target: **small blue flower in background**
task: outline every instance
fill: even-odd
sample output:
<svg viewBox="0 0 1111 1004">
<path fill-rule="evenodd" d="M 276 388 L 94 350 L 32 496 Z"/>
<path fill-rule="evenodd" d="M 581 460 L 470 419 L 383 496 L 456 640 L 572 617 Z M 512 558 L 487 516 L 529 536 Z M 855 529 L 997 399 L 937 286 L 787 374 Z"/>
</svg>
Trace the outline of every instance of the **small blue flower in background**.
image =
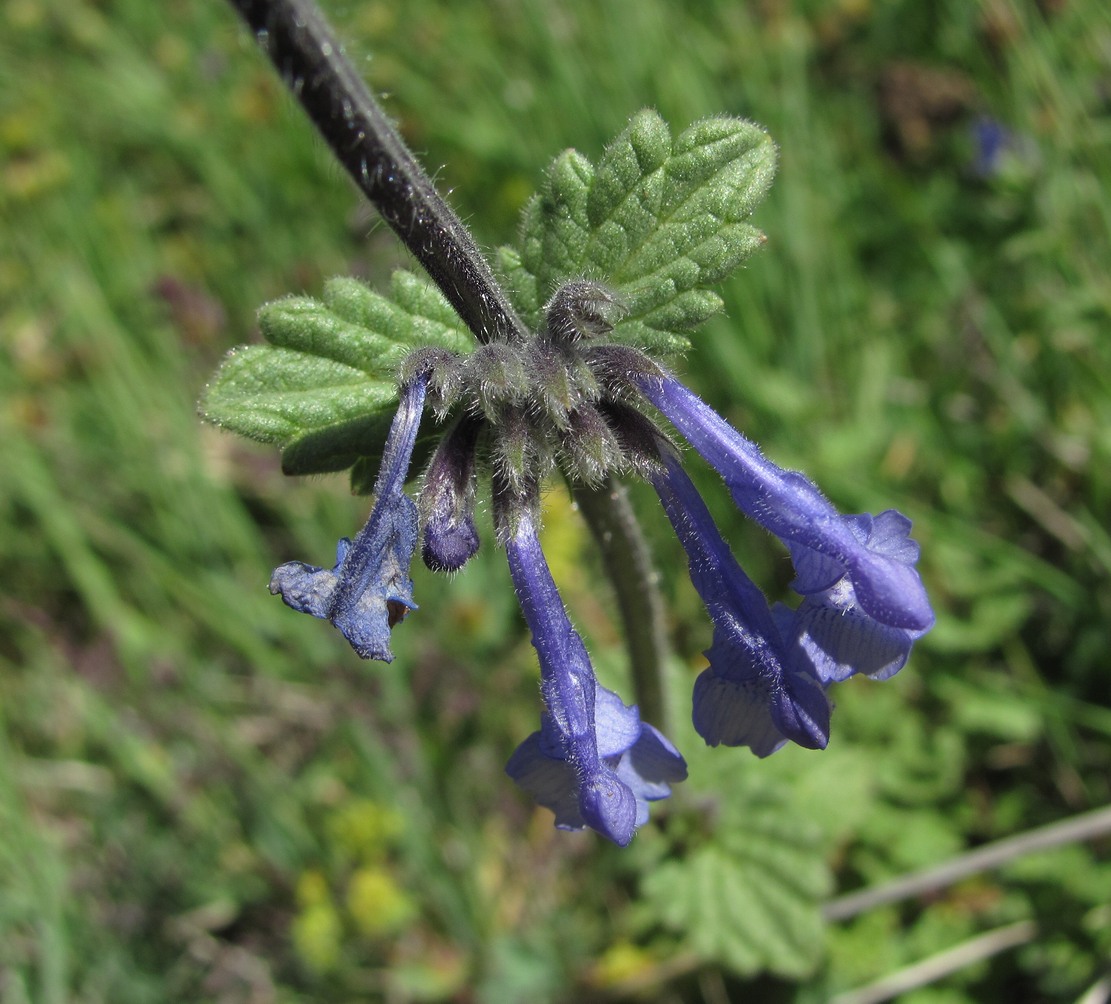
<svg viewBox="0 0 1111 1004">
<path fill-rule="evenodd" d="M 972 149 L 969 168 L 974 177 L 988 181 L 1005 178 L 1018 179 L 1028 179 L 1039 167 L 1040 159 L 1037 147 L 1031 136 L 1019 132 L 988 114 L 982 114 L 975 117 L 968 126 Z"/>
<path fill-rule="evenodd" d="M 970 128 L 974 146 L 974 156 L 972 166 L 973 173 L 980 177 L 989 177 L 997 172 L 1002 154 L 1014 142 L 1010 130 L 997 120 L 989 116 L 979 115 L 973 121 Z"/>
<path fill-rule="evenodd" d="M 782 469 L 641 350 L 605 341 L 612 296 L 596 284 L 578 280 L 556 292 L 542 327 L 529 342 L 490 342 L 470 354 L 417 350 L 402 368 L 400 405 L 390 431 L 367 524 L 353 542 L 342 540 L 332 570 L 289 561 L 275 571 L 270 588 L 294 608 L 331 621 L 362 657 L 390 661 L 389 632 L 415 606 L 408 569 L 420 536 L 424 562 L 434 571 L 458 571 L 480 547 L 474 514 L 479 472 L 491 483 L 495 529 L 539 660 L 543 704 L 539 728 L 512 753 L 506 771 L 536 802 L 550 809 L 561 829 L 589 828 L 624 847 L 648 818 L 650 803 L 666 798 L 687 773 L 684 758 L 665 736 L 596 679 L 586 648 L 568 619 L 539 541 L 540 484 L 559 469 L 573 481 L 595 483 L 612 474 L 639 474 L 651 482 L 688 557 L 691 578 L 714 624 L 708 666 L 694 683 L 692 723 L 708 745 L 746 746 L 765 757 L 789 741 L 810 749 L 824 749 L 830 738 L 829 686 L 857 674 L 884 680 L 904 666 L 912 646 L 933 624 L 933 613 L 917 571 L 918 545 L 909 538 L 910 521 L 895 511 L 843 517 L 804 475 Z M 797 572 L 791 587 L 803 598 L 796 609 L 769 602 L 736 561 L 667 437 L 640 403 L 660 412 L 721 476 L 740 510 L 783 540 Z M 450 423 L 426 468 L 417 504 L 403 490 L 426 397 Z"/>
</svg>

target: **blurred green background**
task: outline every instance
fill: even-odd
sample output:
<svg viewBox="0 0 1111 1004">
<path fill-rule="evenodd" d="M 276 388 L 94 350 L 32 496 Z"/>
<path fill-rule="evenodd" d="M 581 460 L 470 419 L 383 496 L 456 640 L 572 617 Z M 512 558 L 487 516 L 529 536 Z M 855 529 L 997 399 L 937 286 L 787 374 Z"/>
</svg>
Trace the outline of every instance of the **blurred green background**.
<svg viewBox="0 0 1111 1004">
<path fill-rule="evenodd" d="M 292 557 L 323 562 L 366 515 L 342 477 L 283 480 L 275 453 L 198 424 L 194 402 L 226 349 L 253 338 L 256 306 L 289 291 L 318 294 L 327 276 L 353 273 L 380 287 L 405 254 L 352 189 L 225 4 L 212 0 L 4 0 L 0 19 L 0 1002 L 576 1001 L 580 1000 L 871 1002 L 865 987 L 934 958 L 911 1003 L 1107 1000 L 1111 987 L 1111 849 L 1107 838 L 1025 857 L 994 873 L 822 927 L 821 900 L 1111 802 L 1111 267 L 1111 11 L 1103 0 L 759 0 L 502 0 L 485 4 L 346 2 L 328 6 L 356 62 L 485 248 L 507 241 L 544 165 L 567 145 L 593 158 L 639 107 L 656 106 L 677 131 L 704 114 L 739 114 L 766 124 L 782 149 L 779 178 L 756 218 L 770 242 L 723 292 L 728 313 L 703 329 L 685 366 L 689 382 L 784 465 L 804 468 L 845 512 L 897 507 L 912 516 L 939 622 L 894 681 L 840 686 L 829 751 L 785 750 L 762 762 L 743 750 L 700 750 L 685 716 L 710 629 L 651 491 L 633 490 L 661 570 L 674 652 L 672 726 L 693 774 L 625 852 L 586 834 L 558 834 L 502 774 L 505 758 L 537 722 L 536 666 L 501 556 L 491 547 L 450 582 L 415 569 L 419 610 L 395 633 L 393 665 L 362 664 L 327 625 L 291 613 L 265 589 L 272 566 Z M 545 539 L 557 580 L 607 682 L 628 694 L 619 626 L 578 515 L 553 492 Z M 698 468 L 711 507 L 752 577 L 782 593 L 791 574 L 777 545 L 731 512 L 724 490 Z M 1019 931 L 1010 948 L 970 965 L 942 966 L 936 955 L 997 931 Z"/>
</svg>

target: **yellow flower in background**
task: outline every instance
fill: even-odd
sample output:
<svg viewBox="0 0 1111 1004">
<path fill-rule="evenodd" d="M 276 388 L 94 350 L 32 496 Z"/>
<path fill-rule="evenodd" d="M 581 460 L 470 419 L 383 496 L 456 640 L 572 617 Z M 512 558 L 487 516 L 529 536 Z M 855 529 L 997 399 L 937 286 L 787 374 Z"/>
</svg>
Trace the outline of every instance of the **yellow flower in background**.
<svg viewBox="0 0 1111 1004">
<path fill-rule="evenodd" d="M 342 933 L 342 921 L 330 898 L 305 906 L 293 921 L 291 934 L 296 955 L 311 969 L 321 973 L 329 971 L 335 967 L 341 955 Z"/>
<path fill-rule="evenodd" d="M 336 847 L 351 858 L 364 861 L 377 860 L 395 845 L 404 828 L 403 816 L 394 809 L 368 799 L 355 799 L 338 808 L 328 819 L 328 833 Z"/>
<path fill-rule="evenodd" d="M 597 961 L 591 973 L 591 983 L 599 987 L 612 987 L 643 976 L 650 971 L 656 962 L 651 953 L 627 940 L 619 940 L 608 948 Z"/>
<path fill-rule="evenodd" d="M 380 937 L 395 933 L 407 926 L 417 913 L 416 905 L 408 894 L 385 869 L 367 865 L 357 870 L 352 876 L 348 886 L 346 901 L 350 917 L 360 932 L 369 937 Z"/>
</svg>

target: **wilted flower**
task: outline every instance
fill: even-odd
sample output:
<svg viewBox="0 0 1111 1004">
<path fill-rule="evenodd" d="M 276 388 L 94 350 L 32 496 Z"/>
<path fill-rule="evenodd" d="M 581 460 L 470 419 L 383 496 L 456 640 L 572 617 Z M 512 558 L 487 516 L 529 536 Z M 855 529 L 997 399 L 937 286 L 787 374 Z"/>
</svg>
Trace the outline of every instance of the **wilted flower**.
<svg viewBox="0 0 1111 1004">
<path fill-rule="evenodd" d="M 353 541 L 343 537 L 338 544 L 336 564 L 331 570 L 295 561 L 283 564 L 273 572 L 269 590 L 295 609 L 333 622 L 362 658 L 393 661 L 389 643 L 390 630 L 415 607 L 409 570 L 416 544 L 418 524 L 416 505 L 403 491 L 425 400 L 428 376 L 423 373 L 402 388 L 400 406 L 391 427 L 375 489 L 375 502 L 367 523 Z"/>
</svg>

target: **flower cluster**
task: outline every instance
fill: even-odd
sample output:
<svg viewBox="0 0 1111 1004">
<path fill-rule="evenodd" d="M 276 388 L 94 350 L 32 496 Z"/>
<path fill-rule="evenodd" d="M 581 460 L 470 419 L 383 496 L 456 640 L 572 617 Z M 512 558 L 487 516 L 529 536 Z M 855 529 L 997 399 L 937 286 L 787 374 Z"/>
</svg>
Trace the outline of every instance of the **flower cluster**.
<svg viewBox="0 0 1111 1004">
<path fill-rule="evenodd" d="M 597 681 L 584 645 L 567 616 L 538 541 L 540 486 L 557 469 L 574 482 L 597 484 L 611 474 L 637 473 L 651 482 L 689 558 L 691 578 L 715 625 L 708 666 L 694 686 L 693 724 L 709 745 L 747 746 L 764 757 L 790 740 L 810 749 L 827 746 L 830 721 L 829 686 L 858 673 L 883 680 L 903 667 L 913 644 L 934 622 L 915 564 L 919 555 L 906 518 L 892 510 L 873 515 L 842 516 L 804 475 L 781 469 L 645 353 L 607 340 L 615 301 L 601 285 L 577 280 L 560 288 L 545 309 L 545 324 L 531 339 L 491 341 L 465 356 L 431 348 L 415 351 L 402 367 L 400 404 L 387 441 L 368 523 L 353 541 L 341 540 L 333 569 L 291 562 L 276 569 L 269 588 L 293 608 L 332 621 L 362 657 L 390 661 L 389 632 L 414 606 L 409 566 L 420 539 L 423 560 L 434 571 L 457 571 L 480 547 L 474 515 L 479 475 L 490 478 L 495 526 L 539 660 L 544 704 L 540 728 L 520 745 L 506 771 L 566 828 L 589 827 L 624 846 L 648 816 L 648 807 L 687 775 L 683 757 L 661 733 Z M 785 542 L 794 563 L 799 606 L 772 605 L 740 568 L 654 415 L 661 414 L 722 477 L 740 510 Z M 422 413 L 427 404 L 449 423 L 425 471 L 416 504 L 403 491 Z"/>
</svg>

